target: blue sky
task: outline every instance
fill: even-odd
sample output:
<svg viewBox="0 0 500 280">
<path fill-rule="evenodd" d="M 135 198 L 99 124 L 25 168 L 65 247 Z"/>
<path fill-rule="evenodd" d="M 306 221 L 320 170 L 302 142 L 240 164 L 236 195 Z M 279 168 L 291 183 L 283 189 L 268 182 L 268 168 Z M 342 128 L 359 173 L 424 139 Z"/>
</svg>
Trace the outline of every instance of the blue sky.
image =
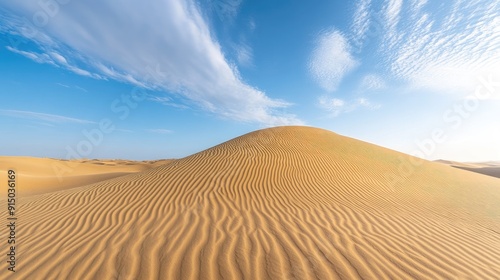
<svg viewBox="0 0 500 280">
<path fill-rule="evenodd" d="M 10 1 L 0 0 L 0 133 L 0 154 L 66 158 L 74 157 L 148 159 L 183 157 L 245 133 L 265 127 L 298 124 L 320 127 L 348 136 L 428 159 L 446 159 L 464 161 L 500 160 L 500 10 L 500 1 L 448 1 L 444 3 L 423 0 L 295 1 L 192 0 L 102 1 L 51 0 L 37 1 Z"/>
</svg>

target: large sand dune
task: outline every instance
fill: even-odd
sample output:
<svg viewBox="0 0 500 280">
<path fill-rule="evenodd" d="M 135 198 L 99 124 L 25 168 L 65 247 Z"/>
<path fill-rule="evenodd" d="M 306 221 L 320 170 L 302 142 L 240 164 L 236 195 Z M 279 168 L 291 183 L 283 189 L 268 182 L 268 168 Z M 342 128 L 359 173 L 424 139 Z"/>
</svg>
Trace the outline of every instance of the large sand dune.
<svg viewBox="0 0 500 280">
<path fill-rule="evenodd" d="M 500 274 L 500 179 L 461 170 L 437 163 L 424 162 L 409 171 L 402 167 L 409 156 L 320 129 L 304 127 L 281 127 L 254 132 L 185 158 L 135 174 L 123 176 L 83 187 L 20 198 L 19 214 L 17 279 L 411 279 L 497 279 Z M 5 279 L 11 274 L 3 261 L 0 279 Z M 5 221 L 7 213 L 1 210 L 0 218 Z M 0 209 L 6 209 L 6 201 L 1 200 Z"/>
</svg>

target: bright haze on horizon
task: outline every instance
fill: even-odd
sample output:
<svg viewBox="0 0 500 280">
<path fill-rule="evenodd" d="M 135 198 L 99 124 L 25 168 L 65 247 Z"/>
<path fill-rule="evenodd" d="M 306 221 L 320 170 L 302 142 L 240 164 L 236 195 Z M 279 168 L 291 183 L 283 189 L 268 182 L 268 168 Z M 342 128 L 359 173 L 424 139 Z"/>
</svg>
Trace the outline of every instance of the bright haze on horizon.
<svg viewBox="0 0 500 280">
<path fill-rule="evenodd" d="M 264 127 L 299 124 L 324 128 L 340 134 L 432 160 L 479 161 L 500 161 L 500 1 L 453 1 L 443 2 L 422 0 L 350 1 L 251 1 L 236 0 L 96 1 L 47 0 L 13 1 L 0 0 L 0 92 L 2 100 L 0 107 L 0 155 L 19 155 L 64 158 L 70 157 L 148 159 L 183 157 L 245 133 Z"/>
</svg>

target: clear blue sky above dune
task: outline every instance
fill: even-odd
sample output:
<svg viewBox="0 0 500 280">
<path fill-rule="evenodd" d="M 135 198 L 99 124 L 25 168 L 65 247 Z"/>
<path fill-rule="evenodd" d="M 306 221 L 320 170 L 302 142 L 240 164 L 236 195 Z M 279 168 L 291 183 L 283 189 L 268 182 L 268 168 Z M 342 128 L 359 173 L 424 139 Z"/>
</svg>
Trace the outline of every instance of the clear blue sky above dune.
<svg viewBox="0 0 500 280">
<path fill-rule="evenodd" d="M 464 161 L 500 160 L 500 5 L 499 1 L 448 1 L 444 3 L 423 0 L 295 1 L 191 0 L 121 1 L 10 1 L 0 0 L 0 134 L 0 154 L 54 157 L 120 158 L 143 159 L 182 157 L 256 129 L 279 125 L 302 124 L 324 128 L 341 134 L 430 159 L 443 158 Z"/>
</svg>

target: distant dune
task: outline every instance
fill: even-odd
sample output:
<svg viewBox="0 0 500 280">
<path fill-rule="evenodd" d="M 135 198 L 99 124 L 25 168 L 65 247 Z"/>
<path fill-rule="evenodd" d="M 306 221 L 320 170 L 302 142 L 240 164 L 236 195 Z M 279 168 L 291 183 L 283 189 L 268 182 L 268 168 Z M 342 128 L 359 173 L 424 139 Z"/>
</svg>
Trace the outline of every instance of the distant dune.
<svg viewBox="0 0 500 280">
<path fill-rule="evenodd" d="M 70 160 L 72 161 L 46 158 L 20 157 L 0 156 L 0 170 L 4 171 L 10 168 L 15 168 L 19 174 L 22 181 L 19 188 L 19 192 L 23 197 L 31 195 L 83 186 L 113 178 L 143 171 L 169 162 L 172 160 L 148 161 L 106 160 Z M 5 188 L 0 191 L 0 197 L 4 198 L 6 194 Z"/>
<path fill-rule="evenodd" d="M 18 265 L 15 279 L 497 279 L 500 274 L 500 180 L 436 163 L 417 160 L 406 155 L 324 130 L 307 127 L 278 127 L 250 133 L 188 157 L 134 174 L 122 176 L 82 187 L 20 198 L 18 244 Z M 11 274 L 3 261 L 0 279 L 6 279 Z M 6 221 L 7 211 L 1 210 L 0 219 Z M 6 200 L 1 199 L 0 209 L 6 209 Z M 23 176 L 19 175 L 19 188 L 23 188 Z"/>
<path fill-rule="evenodd" d="M 490 162 L 468 163 L 464 163 L 451 161 L 441 160 L 437 160 L 436 162 L 444 163 L 453 167 L 462 169 L 482 174 L 498 178 L 500 178 L 500 162 Z"/>
</svg>

